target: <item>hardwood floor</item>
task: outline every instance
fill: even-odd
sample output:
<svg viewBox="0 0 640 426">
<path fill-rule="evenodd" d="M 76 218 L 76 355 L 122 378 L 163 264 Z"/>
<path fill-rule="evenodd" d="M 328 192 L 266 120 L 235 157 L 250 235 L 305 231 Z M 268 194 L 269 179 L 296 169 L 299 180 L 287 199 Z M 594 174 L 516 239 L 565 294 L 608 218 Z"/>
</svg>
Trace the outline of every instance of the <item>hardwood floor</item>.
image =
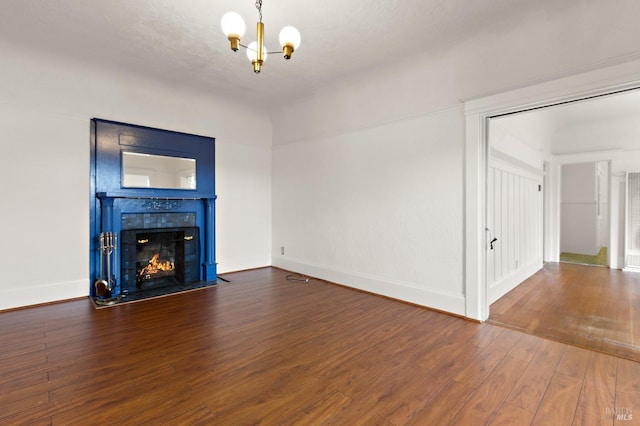
<svg viewBox="0 0 640 426">
<path fill-rule="evenodd" d="M 258 424 L 413 425 L 504 425 L 637 424 L 640 416 L 640 363 L 568 345 L 486 323 L 481 324 L 311 279 L 309 283 L 288 281 L 284 271 L 269 268 L 225 275 L 232 283 L 181 294 L 96 310 L 88 299 L 0 313 L 0 425 L 203 424 L 228 425 Z M 631 416 L 632 421 L 615 420 L 617 414 Z"/>
<path fill-rule="evenodd" d="M 490 306 L 490 323 L 503 324 L 521 331 L 640 362 L 640 274 L 606 268 L 563 263 L 547 263 L 543 269 Z"/>
</svg>

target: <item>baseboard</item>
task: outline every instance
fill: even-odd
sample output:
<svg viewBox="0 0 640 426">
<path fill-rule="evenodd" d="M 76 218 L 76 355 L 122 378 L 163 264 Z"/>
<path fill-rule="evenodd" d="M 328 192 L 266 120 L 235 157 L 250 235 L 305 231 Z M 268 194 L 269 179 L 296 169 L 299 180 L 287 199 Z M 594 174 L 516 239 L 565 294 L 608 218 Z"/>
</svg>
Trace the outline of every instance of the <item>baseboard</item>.
<svg viewBox="0 0 640 426">
<path fill-rule="evenodd" d="M 88 296 L 90 287 L 88 280 L 71 281 L 52 283 L 46 283 L 42 285 L 38 285 L 22 286 L 5 290 L 0 290 L 0 311 L 66 300 Z"/>
<path fill-rule="evenodd" d="M 349 271 L 341 270 L 323 265 L 317 265 L 279 256 L 272 259 L 272 266 L 314 277 L 345 286 L 426 307 L 450 313 L 461 316 L 465 316 L 465 299 L 463 294 L 451 293 L 417 287 L 415 284 L 392 280 Z"/>
<path fill-rule="evenodd" d="M 225 259 L 217 259 L 217 271 L 218 275 L 228 273 L 259 268 L 263 267 L 270 266 L 270 257 L 256 257 L 254 258 L 247 258 Z"/>
<path fill-rule="evenodd" d="M 516 287 L 543 267 L 542 258 L 535 260 L 527 265 L 521 267 L 496 283 L 490 285 L 488 292 L 489 305 L 493 303 L 501 297 Z"/>
</svg>

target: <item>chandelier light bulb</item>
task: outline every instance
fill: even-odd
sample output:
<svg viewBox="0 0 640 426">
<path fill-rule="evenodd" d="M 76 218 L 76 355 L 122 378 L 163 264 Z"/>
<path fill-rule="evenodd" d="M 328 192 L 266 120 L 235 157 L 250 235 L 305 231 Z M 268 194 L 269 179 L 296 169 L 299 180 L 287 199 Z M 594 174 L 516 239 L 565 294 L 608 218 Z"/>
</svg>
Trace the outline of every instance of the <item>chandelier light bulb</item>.
<svg viewBox="0 0 640 426">
<path fill-rule="evenodd" d="M 223 31 L 226 36 L 233 34 L 237 35 L 242 38 L 246 30 L 246 25 L 243 18 L 239 14 L 235 12 L 228 12 L 221 18 L 221 26 Z"/>
<path fill-rule="evenodd" d="M 288 43 L 292 44 L 295 50 L 299 47 L 301 40 L 301 36 L 299 31 L 295 27 L 291 26 L 286 26 L 280 31 L 279 36 L 279 40 L 281 45 Z"/>
<path fill-rule="evenodd" d="M 258 74 L 261 72 L 261 68 L 263 64 L 266 60 L 268 55 L 266 47 L 262 44 L 262 59 L 258 59 L 258 55 L 257 48 L 258 50 L 258 45 L 257 41 L 253 41 L 248 45 L 246 50 L 247 52 L 247 56 L 253 65 L 254 73 Z"/>
<path fill-rule="evenodd" d="M 246 30 L 246 25 L 242 17 L 238 13 L 234 12 L 228 12 L 221 18 L 221 26 L 224 33 L 228 38 L 230 42 L 230 46 L 232 50 L 237 51 L 239 46 L 240 39 L 244 34 Z"/>
<path fill-rule="evenodd" d="M 295 49 L 299 47 L 301 40 L 301 36 L 299 32 L 295 27 L 291 26 L 286 26 L 280 31 L 279 36 L 280 45 L 282 46 L 284 56 L 286 59 L 290 59 Z"/>
<path fill-rule="evenodd" d="M 257 59 L 257 46 L 258 46 L 256 41 L 252 41 L 247 47 L 246 51 L 248 59 L 253 62 Z M 266 61 L 267 57 L 268 56 L 266 47 L 263 44 L 263 61 Z"/>
</svg>

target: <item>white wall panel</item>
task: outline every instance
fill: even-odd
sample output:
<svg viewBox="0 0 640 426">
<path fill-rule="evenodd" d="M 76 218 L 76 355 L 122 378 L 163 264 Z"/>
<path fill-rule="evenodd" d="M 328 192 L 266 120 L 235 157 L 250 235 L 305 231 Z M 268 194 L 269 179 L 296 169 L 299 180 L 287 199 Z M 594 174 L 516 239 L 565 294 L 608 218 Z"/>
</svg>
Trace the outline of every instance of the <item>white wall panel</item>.
<svg viewBox="0 0 640 426">
<path fill-rule="evenodd" d="M 510 164 L 503 158 L 491 157 L 488 170 L 487 225 L 487 275 L 489 304 L 493 302 L 509 291 L 542 266 L 543 242 L 542 207 L 543 193 L 538 189 L 542 182 L 542 174 L 519 166 L 517 160 Z M 489 245 L 492 238 L 497 238 L 492 250 Z"/>
</svg>

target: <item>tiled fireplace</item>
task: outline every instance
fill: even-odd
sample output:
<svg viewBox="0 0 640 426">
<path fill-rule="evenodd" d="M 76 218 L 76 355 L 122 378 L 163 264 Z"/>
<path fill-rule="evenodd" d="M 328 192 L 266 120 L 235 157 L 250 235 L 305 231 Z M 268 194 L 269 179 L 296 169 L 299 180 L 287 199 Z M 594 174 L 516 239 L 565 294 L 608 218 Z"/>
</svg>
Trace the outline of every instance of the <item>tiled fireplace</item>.
<svg viewBox="0 0 640 426">
<path fill-rule="evenodd" d="M 217 279 L 215 251 L 214 139 L 205 137 L 95 119 L 92 122 L 92 159 L 91 274 L 91 294 L 97 301 L 106 297 L 118 301 L 139 298 L 146 294 L 166 294 L 183 289 L 216 284 Z M 99 237 L 105 233 L 111 233 L 118 242 L 109 263 L 110 268 L 109 281 L 112 287 L 106 296 L 99 294 L 93 282 L 103 276 L 105 259 Z"/>
</svg>

